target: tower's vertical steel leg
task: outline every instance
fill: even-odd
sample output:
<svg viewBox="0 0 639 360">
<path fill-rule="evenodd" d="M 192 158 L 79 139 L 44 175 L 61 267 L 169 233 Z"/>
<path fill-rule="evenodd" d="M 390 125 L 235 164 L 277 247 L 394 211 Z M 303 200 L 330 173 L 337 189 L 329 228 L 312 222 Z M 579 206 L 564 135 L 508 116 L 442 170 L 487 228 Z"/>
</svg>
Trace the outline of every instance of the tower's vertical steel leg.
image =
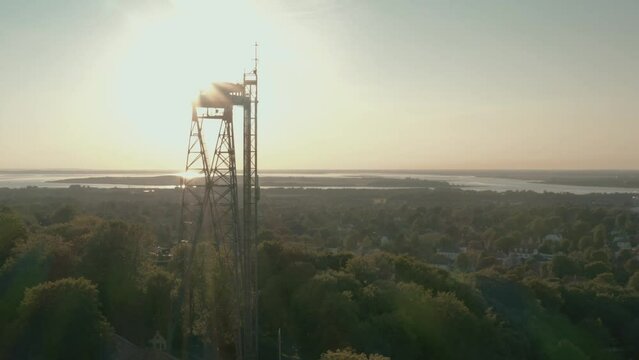
<svg viewBox="0 0 639 360">
<path fill-rule="evenodd" d="M 243 294 L 245 304 L 242 320 L 243 324 L 246 359 L 258 359 L 258 325 L 257 321 L 258 303 L 257 274 L 257 203 L 259 195 L 258 190 L 257 165 L 257 73 L 256 68 L 253 72 L 244 76 L 244 95 L 248 101 L 244 106 L 244 145 L 243 198 L 243 245 L 244 251 L 242 255 L 243 285 L 244 283 Z"/>
<path fill-rule="evenodd" d="M 186 357 L 189 335 L 192 331 L 192 267 L 195 251 L 205 223 L 210 216 L 212 207 L 210 173 L 210 169 L 203 137 L 203 119 L 198 116 L 195 106 L 193 107 L 185 171 L 186 176 L 181 178 L 182 196 L 182 202 L 179 228 L 180 240 L 190 244 L 190 248 L 184 264 L 182 277 L 183 281 L 178 297 L 178 307 L 173 310 L 172 319 L 167 336 L 169 344 L 169 350 L 172 345 L 177 316 L 176 312 L 182 311 L 182 306 L 186 305 L 182 321 L 183 349 L 183 357 Z"/>
<path fill-rule="evenodd" d="M 236 164 L 232 115 L 232 108 L 226 108 L 224 112 L 224 117 L 219 131 L 213 159 L 211 175 L 214 228 L 214 234 L 221 271 L 226 275 L 221 281 L 228 281 L 228 284 L 217 284 L 217 291 L 227 292 L 218 296 L 226 296 L 231 300 L 227 303 L 236 304 L 236 311 L 217 313 L 218 317 L 226 317 L 229 324 L 235 324 L 238 334 L 234 343 L 235 358 L 244 359 L 241 333 L 241 307 L 241 301 L 232 298 L 240 296 L 241 284 L 240 273 L 238 267 L 242 250 L 240 240 L 240 228 Z M 227 349 L 226 354 L 230 354 L 231 350 Z M 220 346 L 227 346 L 231 344 L 220 344 Z"/>
</svg>

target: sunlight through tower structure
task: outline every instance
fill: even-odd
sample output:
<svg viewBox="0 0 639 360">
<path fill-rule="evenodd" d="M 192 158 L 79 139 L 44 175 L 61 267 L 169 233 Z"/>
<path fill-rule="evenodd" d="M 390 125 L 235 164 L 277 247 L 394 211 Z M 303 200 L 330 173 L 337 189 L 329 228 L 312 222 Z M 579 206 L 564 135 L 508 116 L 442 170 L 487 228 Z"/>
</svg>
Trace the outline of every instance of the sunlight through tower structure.
<svg viewBox="0 0 639 360">
<path fill-rule="evenodd" d="M 254 69 L 244 74 L 242 83 L 213 83 L 210 88 L 202 92 L 193 104 L 185 173 L 182 179 L 182 204 L 180 228 L 181 239 L 190 243 L 190 252 L 187 257 L 180 300 L 187 310 L 184 315 L 183 326 L 189 327 L 193 316 L 188 312 L 192 307 L 191 281 L 193 268 L 193 261 L 198 241 L 212 241 L 216 251 L 215 256 L 231 283 L 227 288 L 230 289 L 231 302 L 237 307 L 228 313 L 235 332 L 234 341 L 236 359 L 258 359 L 257 274 L 257 206 L 259 198 L 259 188 L 257 168 L 257 107 L 258 103 L 257 80 L 257 52 Z M 243 154 L 242 193 L 239 194 L 233 122 L 233 109 L 236 105 L 243 108 Z M 216 141 L 211 154 L 206 142 L 211 140 Z M 206 130 L 217 125 L 216 133 Z M 240 210 L 239 195 L 241 195 L 242 206 Z"/>
</svg>

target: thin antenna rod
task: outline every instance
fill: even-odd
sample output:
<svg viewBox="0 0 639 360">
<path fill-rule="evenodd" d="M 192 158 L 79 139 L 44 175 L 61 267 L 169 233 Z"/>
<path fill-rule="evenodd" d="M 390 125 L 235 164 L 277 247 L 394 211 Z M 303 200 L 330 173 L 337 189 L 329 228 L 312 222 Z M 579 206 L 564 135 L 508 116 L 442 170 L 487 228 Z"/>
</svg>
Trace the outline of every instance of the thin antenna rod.
<svg viewBox="0 0 639 360">
<path fill-rule="evenodd" d="M 258 58 L 258 44 L 259 43 L 255 42 L 254 47 L 254 66 L 253 73 L 256 74 L 257 74 Z"/>
</svg>

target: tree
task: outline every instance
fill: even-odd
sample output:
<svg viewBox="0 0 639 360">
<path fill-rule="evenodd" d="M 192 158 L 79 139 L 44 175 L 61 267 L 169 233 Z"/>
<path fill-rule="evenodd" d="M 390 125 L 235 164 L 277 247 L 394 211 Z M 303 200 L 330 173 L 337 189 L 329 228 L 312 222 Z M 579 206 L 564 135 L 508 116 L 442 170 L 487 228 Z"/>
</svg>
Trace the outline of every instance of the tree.
<svg viewBox="0 0 639 360">
<path fill-rule="evenodd" d="M 300 351 L 303 358 L 315 358 L 328 348 L 339 348 L 350 345 L 349 341 L 353 336 L 358 324 L 357 305 L 353 298 L 353 291 L 359 286 L 359 282 L 351 274 L 333 271 L 319 272 L 305 284 L 297 289 L 292 299 L 292 306 L 297 325 L 296 336 L 301 347 Z"/>
<path fill-rule="evenodd" d="M 524 279 L 524 284 L 532 290 L 537 298 L 546 309 L 552 310 L 556 310 L 560 309 L 563 304 L 563 300 L 561 296 L 561 292 L 556 284 L 550 283 L 535 277 L 531 278 Z"/>
<path fill-rule="evenodd" d="M 578 275 L 580 272 L 579 266 L 574 260 L 567 256 L 562 254 L 560 254 L 553 257 L 550 263 L 550 270 L 555 276 L 560 278 L 565 276 L 574 275 Z"/>
<path fill-rule="evenodd" d="M 12 212 L 6 208 L 0 208 L 0 267 L 9 256 L 18 239 L 26 237 L 26 229 L 22 221 Z"/>
<path fill-rule="evenodd" d="M 511 235 L 506 235 L 508 236 L 503 236 L 497 239 L 495 243 L 495 245 L 497 249 L 502 251 L 507 252 L 518 245 L 518 239 Z"/>
<path fill-rule="evenodd" d="M 483 269 L 491 267 L 499 264 L 499 260 L 493 256 L 487 255 L 484 253 L 482 253 L 480 258 L 479 259 L 477 267 L 479 269 Z"/>
<path fill-rule="evenodd" d="M 168 333 L 171 319 L 171 309 L 174 299 L 176 283 L 174 275 L 165 270 L 154 267 L 150 267 L 144 274 L 143 291 L 144 304 L 143 308 L 145 314 L 144 319 L 147 326 L 147 338 L 156 331 L 163 333 Z"/>
<path fill-rule="evenodd" d="M 139 270 L 143 268 L 144 262 L 147 258 L 148 236 L 140 227 L 116 221 L 102 224 L 86 245 L 83 261 L 83 271 L 91 280 L 96 282 L 101 291 L 114 292 L 135 281 Z"/>
<path fill-rule="evenodd" d="M 590 358 L 583 351 L 568 340 L 562 339 L 553 347 L 548 355 L 550 359 L 555 360 L 585 360 Z"/>
<path fill-rule="evenodd" d="M 391 358 L 376 354 L 367 355 L 363 353 L 355 353 L 351 348 L 341 349 L 342 350 L 329 351 L 321 355 L 320 360 L 389 360 Z"/>
<path fill-rule="evenodd" d="M 635 258 L 630 258 L 624 263 L 623 267 L 627 272 L 631 274 L 636 272 L 639 271 L 639 261 Z"/>
<path fill-rule="evenodd" d="M 593 279 L 594 282 L 605 285 L 616 285 L 616 281 L 614 276 L 613 274 L 609 272 L 605 272 L 598 275 Z"/>
<path fill-rule="evenodd" d="M 67 204 L 59 208 L 51 215 L 49 220 L 51 224 L 62 223 L 66 223 L 72 220 L 76 214 L 76 210 L 72 206 Z"/>
<path fill-rule="evenodd" d="M 627 287 L 636 291 L 639 291 L 639 272 L 635 272 L 630 278 L 627 285 Z"/>
<path fill-rule="evenodd" d="M 46 281 L 51 281 L 70 276 L 74 273 L 74 267 L 77 258 L 68 244 L 63 241 L 59 236 L 53 236 L 37 233 L 29 236 L 28 240 L 21 240 L 16 243 L 12 252 L 12 256 L 7 260 L 0 270 L 0 293 L 0 327 L 11 318 L 15 317 L 16 309 L 22 300 L 25 289 Z"/>
<path fill-rule="evenodd" d="M 606 233 L 606 229 L 605 225 L 601 224 L 600 224 L 593 229 L 593 234 L 594 246 L 597 248 L 601 248 L 606 244 L 607 238 Z"/>
<path fill-rule="evenodd" d="M 588 258 L 592 261 L 598 261 L 602 262 L 607 263 L 609 258 L 608 252 L 604 249 L 598 249 L 600 250 L 587 251 Z"/>
<path fill-rule="evenodd" d="M 472 264 L 470 258 L 467 253 L 462 253 L 457 256 L 457 257 L 455 261 L 455 267 L 464 272 L 472 270 Z"/>
<path fill-rule="evenodd" d="M 579 241 L 579 249 L 584 250 L 590 248 L 594 245 L 594 241 L 591 235 L 584 235 L 586 236 L 582 236 Z"/>
<path fill-rule="evenodd" d="M 142 292 L 140 288 L 140 279 L 142 275 L 142 270 L 148 266 L 148 255 L 151 238 L 140 226 L 132 225 L 118 221 L 112 221 L 101 224 L 86 244 L 81 266 L 82 274 L 92 281 L 96 283 L 106 316 L 121 334 L 135 341 L 141 336 L 140 327 L 142 312 L 140 308 L 142 301 Z"/>
<path fill-rule="evenodd" d="M 100 311 L 97 288 L 89 281 L 83 278 L 66 278 L 53 282 L 47 282 L 28 289 L 18 311 L 18 320 L 13 342 L 8 354 L 10 358 L 33 359 L 107 359 L 111 352 L 112 329 Z"/>
<path fill-rule="evenodd" d="M 585 265 L 584 270 L 585 275 L 589 277 L 589 278 L 593 278 L 600 274 L 607 272 L 610 272 L 610 267 L 605 263 L 601 261 L 596 261 Z"/>
<path fill-rule="evenodd" d="M 385 253 L 377 253 L 373 254 L 356 257 L 349 260 L 346 265 L 346 270 L 353 275 L 364 284 L 371 283 L 378 280 L 387 280 L 393 278 L 395 270 L 392 257 Z"/>
</svg>

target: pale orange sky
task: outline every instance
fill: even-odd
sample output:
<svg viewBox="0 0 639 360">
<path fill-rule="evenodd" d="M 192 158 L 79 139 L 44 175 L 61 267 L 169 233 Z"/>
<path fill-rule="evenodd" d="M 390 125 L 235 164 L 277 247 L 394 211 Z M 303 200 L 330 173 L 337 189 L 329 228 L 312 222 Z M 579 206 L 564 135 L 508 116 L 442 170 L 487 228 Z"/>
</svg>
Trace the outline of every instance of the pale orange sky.
<svg viewBox="0 0 639 360">
<path fill-rule="evenodd" d="M 251 68 L 252 42 L 260 42 L 260 167 L 271 169 L 368 169 L 523 168 L 550 169 L 639 168 L 639 101 L 639 2 L 629 0 L 504 1 L 259 0 L 253 1 L 156 0 L 33 1 L 3 0 L 0 9 L 0 168 L 181 169 L 184 165 L 190 117 L 190 100 L 210 81 L 240 81 L 243 70 Z"/>
</svg>

